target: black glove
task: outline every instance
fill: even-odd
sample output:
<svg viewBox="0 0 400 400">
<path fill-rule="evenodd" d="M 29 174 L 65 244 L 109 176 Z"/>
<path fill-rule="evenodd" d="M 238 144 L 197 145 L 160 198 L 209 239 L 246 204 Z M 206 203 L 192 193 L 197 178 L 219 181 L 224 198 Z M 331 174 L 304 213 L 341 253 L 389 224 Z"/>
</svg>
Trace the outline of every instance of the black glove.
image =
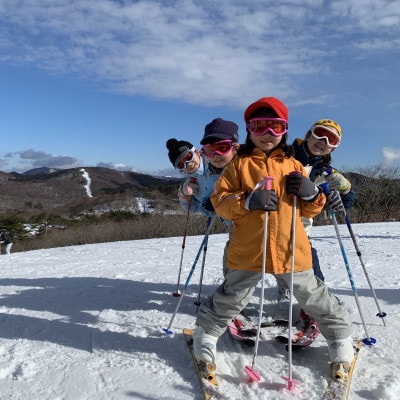
<svg viewBox="0 0 400 400">
<path fill-rule="evenodd" d="M 327 197 L 327 201 L 328 207 L 332 210 L 337 214 L 343 217 L 345 217 L 346 213 L 342 200 L 338 191 L 336 190 L 332 190 Z"/>
<path fill-rule="evenodd" d="M 274 190 L 267 190 L 264 189 L 260 190 L 256 190 L 252 192 L 247 193 L 245 203 L 245 209 L 250 210 L 276 211 L 277 207 L 278 199 Z"/>
<path fill-rule="evenodd" d="M 297 196 L 301 198 L 306 201 L 313 201 L 319 193 L 319 188 L 309 179 L 300 174 L 287 174 L 286 189 L 287 193 Z"/>
<path fill-rule="evenodd" d="M 202 205 L 203 209 L 208 212 L 213 213 L 215 212 L 213 205 L 209 197 L 208 199 L 203 202 Z"/>
</svg>

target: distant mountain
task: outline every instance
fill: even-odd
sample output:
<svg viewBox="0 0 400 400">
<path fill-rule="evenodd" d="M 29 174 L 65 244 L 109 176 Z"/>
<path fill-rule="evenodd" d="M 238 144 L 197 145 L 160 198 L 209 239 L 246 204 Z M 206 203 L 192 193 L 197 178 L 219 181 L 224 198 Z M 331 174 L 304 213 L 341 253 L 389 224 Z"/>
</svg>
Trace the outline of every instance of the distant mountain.
<svg viewBox="0 0 400 400">
<path fill-rule="evenodd" d="M 183 178 L 184 176 L 180 171 L 173 168 L 169 168 L 161 170 L 155 172 L 150 175 L 152 175 L 160 177 L 167 177 L 178 178 Z"/>
<path fill-rule="evenodd" d="M 48 174 L 56 172 L 61 171 L 61 169 L 50 168 L 46 167 L 39 167 L 41 168 L 37 168 L 31 169 L 22 173 L 22 175 L 33 175 Z"/>
<path fill-rule="evenodd" d="M 157 196 L 159 205 L 169 203 L 173 210 L 176 201 L 175 188 L 182 182 L 182 178 L 164 177 L 159 177 L 128 171 L 119 171 L 112 169 L 96 167 L 65 169 L 43 168 L 31 169 L 22 174 L 14 172 L 10 173 L 0 172 L 0 214 L 27 212 L 32 213 L 44 212 L 49 213 L 74 213 L 78 211 L 99 207 L 106 203 L 108 208 L 124 208 L 126 204 L 131 204 L 134 197 L 145 196 L 150 197 Z M 88 187 L 92 196 L 88 196 Z"/>
<path fill-rule="evenodd" d="M 89 167 L 66 169 L 40 168 L 33 169 L 21 174 L 14 172 L 10 173 L 0 172 L 0 216 L 19 215 L 25 219 L 41 213 L 61 215 L 71 217 L 82 214 L 99 213 L 110 211 L 129 211 L 140 212 L 140 202 L 144 202 L 155 212 L 182 211 L 177 199 L 177 187 L 184 181 L 184 176 L 157 176 L 129 171 L 123 171 L 102 167 Z M 387 180 L 380 178 L 372 178 L 356 173 L 349 172 L 344 174 L 349 178 L 356 193 L 357 201 L 357 206 L 363 208 L 368 207 L 368 213 L 381 215 L 385 212 L 393 210 L 399 212 L 399 187 L 400 183 L 399 179 Z M 371 197 L 373 193 L 379 193 L 379 196 Z M 381 203 L 380 198 L 385 200 L 384 207 Z M 355 207 L 350 211 L 355 213 Z"/>
</svg>

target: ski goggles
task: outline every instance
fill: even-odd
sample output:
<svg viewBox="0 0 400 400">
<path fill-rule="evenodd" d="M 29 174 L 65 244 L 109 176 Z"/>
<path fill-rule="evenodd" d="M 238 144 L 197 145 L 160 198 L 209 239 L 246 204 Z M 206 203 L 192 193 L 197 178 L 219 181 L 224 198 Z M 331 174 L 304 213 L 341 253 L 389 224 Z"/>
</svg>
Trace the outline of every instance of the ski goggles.
<svg viewBox="0 0 400 400">
<path fill-rule="evenodd" d="M 195 156 L 195 151 L 191 149 L 180 159 L 177 160 L 179 160 L 176 164 L 176 168 L 182 171 L 183 170 L 186 168 L 187 168 L 187 164 L 193 161 Z"/>
<path fill-rule="evenodd" d="M 256 136 L 262 136 L 268 133 L 276 137 L 283 136 L 287 131 L 288 127 L 288 123 L 285 119 L 277 118 L 254 118 L 250 119 L 246 126 L 251 133 Z"/>
<path fill-rule="evenodd" d="M 232 141 L 230 140 L 224 140 L 210 144 L 207 144 L 203 145 L 202 150 L 204 155 L 208 158 L 212 158 L 215 154 L 220 155 L 226 155 L 232 149 L 233 145 Z"/>
<path fill-rule="evenodd" d="M 311 129 L 310 128 L 311 134 L 315 139 L 325 139 L 328 147 L 335 148 L 340 144 L 340 136 L 335 132 L 324 126 L 319 125 L 315 125 Z"/>
</svg>

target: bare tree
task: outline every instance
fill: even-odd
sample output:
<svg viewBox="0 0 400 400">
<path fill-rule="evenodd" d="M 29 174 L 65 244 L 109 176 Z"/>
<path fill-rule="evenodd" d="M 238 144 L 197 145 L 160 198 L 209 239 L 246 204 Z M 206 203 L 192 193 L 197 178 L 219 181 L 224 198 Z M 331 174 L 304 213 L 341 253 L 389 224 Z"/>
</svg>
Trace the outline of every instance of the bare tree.
<svg viewBox="0 0 400 400">
<path fill-rule="evenodd" d="M 393 219 L 397 219 L 400 212 L 400 176 L 398 168 L 386 166 L 382 164 L 360 168 L 358 170 L 357 181 L 355 185 L 357 198 L 354 208 L 357 214 L 357 220 L 360 222 L 383 221 L 389 221 Z"/>
</svg>

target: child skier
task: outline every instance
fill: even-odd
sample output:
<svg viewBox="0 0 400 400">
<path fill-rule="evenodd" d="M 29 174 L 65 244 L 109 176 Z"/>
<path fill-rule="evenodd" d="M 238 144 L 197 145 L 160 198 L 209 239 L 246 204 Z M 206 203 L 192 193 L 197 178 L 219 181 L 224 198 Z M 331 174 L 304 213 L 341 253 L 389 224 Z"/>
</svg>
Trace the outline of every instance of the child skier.
<svg viewBox="0 0 400 400">
<path fill-rule="evenodd" d="M 264 234 L 263 229 L 265 213 L 269 212 L 267 237 L 266 272 L 274 274 L 279 280 L 289 285 L 290 279 L 291 253 L 291 235 L 293 196 L 298 198 L 295 251 L 294 261 L 293 294 L 304 311 L 315 318 L 323 335 L 328 343 L 329 359 L 333 362 L 350 363 L 354 356 L 351 334 L 352 329 L 348 311 L 343 303 L 336 297 L 330 294 L 326 286 L 315 278 L 312 268 L 311 250 L 307 236 L 300 220 L 302 216 L 309 218 L 318 214 L 324 205 L 326 197 L 313 182 L 309 180 L 302 164 L 291 156 L 291 148 L 286 144 L 288 113 L 286 106 L 278 99 L 270 97 L 260 99 L 248 106 L 244 114 L 247 131 L 246 143 L 239 151 L 237 156 L 224 170 L 217 181 L 211 199 L 217 214 L 233 222 L 234 227 L 227 251 L 227 271 L 224 281 L 199 309 L 194 336 L 194 353 L 205 370 L 212 363 L 211 369 L 216 367 L 216 347 L 218 338 L 232 320 L 248 303 L 262 275 L 263 240 Z M 271 190 L 258 188 L 265 175 L 273 177 Z"/>
<path fill-rule="evenodd" d="M 297 138 L 292 144 L 294 151 L 294 157 L 302 163 L 311 179 L 317 186 L 324 182 L 328 182 L 330 191 L 337 190 L 339 193 L 345 210 L 351 208 L 355 200 L 355 194 L 351 187 L 351 182 L 337 170 L 331 166 L 331 154 L 339 145 L 342 139 L 342 130 L 339 124 L 330 119 L 320 119 L 313 124 L 306 134 L 304 140 Z M 316 250 L 312 247 L 313 255 L 313 267 L 315 275 L 324 281 L 324 277 L 320 269 Z M 310 219 L 302 218 L 307 234 L 309 234 L 314 220 Z M 330 204 L 330 208 L 336 204 L 331 199 Z"/>
<path fill-rule="evenodd" d="M 13 244 L 13 242 L 12 238 L 8 235 L 6 231 L 2 230 L 0 230 L 0 242 L 5 244 L 5 254 L 10 254 L 11 252 L 11 248 Z"/>
<path fill-rule="evenodd" d="M 202 154 L 209 160 L 209 168 L 215 176 L 215 178 L 222 173 L 223 169 L 234 159 L 240 146 L 238 142 L 239 140 L 238 129 L 237 125 L 230 121 L 224 121 L 219 118 L 206 125 L 204 135 L 200 143 L 202 144 Z M 232 222 L 226 219 L 221 218 L 225 224 L 229 233 L 229 237 L 224 249 L 223 260 L 223 276 L 225 276 L 227 270 L 226 263 L 226 253 L 232 231 Z M 228 122 L 231 129 L 225 129 L 220 125 L 226 123 Z M 208 202 L 213 209 L 210 199 L 209 198 Z"/>
<path fill-rule="evenodd" d="M 210 216 L 214 214 L 214 210 L 209 198 L 213 190 L 216 179 L 226 165 L 233 159 L 239 146 L 238 141 L 239 137 L 238 132 L 238 126 L 233 122 L 224 120 L 221 118 L 216 118 L 204 127 L 204 135 L 200 143 L 202 144 L 202 152 L 195 148 L 190 142 L 173 139 L 169 139 L 166 144 L 169 151 L 168 155 L 172 164 L 186 175 L 186 180 L 180 187 L 178 191 L 178 196 L 181 206 L 187 211 L 190 202 L 190 212 L 196 213 L 200 213 L 206 216 Z"/>
<path fill-rule="evenodd" d="M 205 126 L 203 138 L 201 140 L 202 149 L 201 153 L 188 142 L 181 141 L 179 142 L 174 139 L 167 140 L 167 147 L 169 150 L 169 157 L 174 166 L 187 175 L 185 182 L 178 190 L 178 197 L 181 205 L 186 211 L 190 207 L 190 212 L 198 212 L 207 216 L 213 216 L 215 212 L 210 200 L 210 196 L 214 188 L 215 182 L 218 176 L 231 161 L 235 157 L 240 145 L 238 144 L 239 138 L 238 127 L 234 122 L 216 118 Z M 225 224 L 230 236 L 232 227 L 231 221 L 221 218 Z M 226 264 L 225 262 L 227 246 L 225 246 L 223 261 L 223 276 L 226 272 Z"/>
<path fill-rule="evenodd" d="M 333 197 L 336 193 L 331 191 L 337 190 L 341 198 L 334 198 L 330 197 L 328 200 L 328 208 L 333 209 L 338 212 L 342 212 L 341 208 L 343 204 L 345 210 L 350 209 L 355 200 L 355 194 L 351 187 L 351 183 L 337 170 L 331 166 L 331 153 L 340 145 L 342 138 L 342 130 L 339 124 L 330 119 L 320 119 L 313 124 L 307 132 L 304 139 L 296 138 L 292 144 L 294 152 L 294 157 L 302 163 L 306 170 L 310 179 L 316 184 L 319 185 L 325 181 L 329 183 L 329 187 Z M 324 276 L 320 268 L 317 250 L 311 246 L 312 254 L 312 261 L 314 273 L 318 278 L 324 281 Z M 287 288 L 278 286 L 278 301 L 288 300 L 290 295 Z M 313 222 L 312 218 L 303 218 L 302 219 L 307 234 L 309 235 Z"/>
</svg>

